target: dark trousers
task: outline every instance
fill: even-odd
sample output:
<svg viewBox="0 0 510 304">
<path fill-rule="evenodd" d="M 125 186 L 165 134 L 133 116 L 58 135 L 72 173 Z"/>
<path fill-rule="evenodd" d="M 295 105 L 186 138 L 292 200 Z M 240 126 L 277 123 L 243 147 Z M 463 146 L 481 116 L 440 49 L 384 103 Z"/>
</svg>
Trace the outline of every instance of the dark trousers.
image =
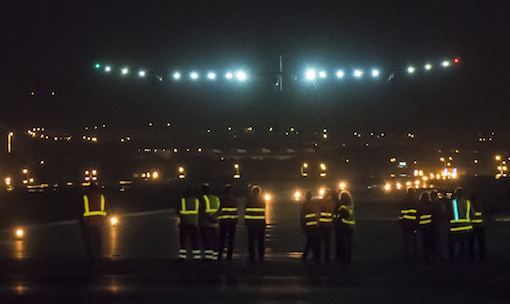
<svg viewBox="0 0 510 304">
<path fill-rule="evenodd" d="M 200 259 L 201 255 L 199 243 L 199 230 L 197 226 L 189 225 L 179 225 L 179 238 L 180 242 L 179 259 L 186 259 L 187 255 L 187 244 L 191 244 L 193 259 Z"/>
<path fill-rule="evenodd" d="M 348 262 L 351 260 L 352 250 L 352 234 L 353 232 L 351 228 L 343 224 L 335 224 L 335 232 L 336 254 L 336 260 L 340 262 Z"/>
<path fill-rule="evenodd" d="M 404 259 L 407 261 L 416 261 L 417 259 L 417 230 L 413 227 L 406 226 L 402 226 L 403 237 L 404 255 Z"/>
<path fill-rule="evenodd" d="M 435 240 L 433 232 L 432 227 L 420 227 L 420 231 L 422 244 L 422 252 L 421 259 L 425 261 L 430 261 L 434 260 L 435 244 Z"/>
<path fill-rule="evenodd" d="M 458 259 L 463 262 L 467 258 L 472 259 L 473 245 L 473 235 L 471 231 L 468 232 L 450 232 L 448 240 L 448 247 L 449 261 L 454 261 L 456 254 L 456 250 L 457 244 L 459 248 L 459 252 Z"/>
<path fill-rule="evenodd" d="M 248 244 L 249 260 L 254 262 L 255 256 L 255 244 L 257 247 L 258 255 L 260 260 L 262 261 L 264 260 L 265 242 L 265 224 L 263 225 L 251 225 L 246 227 L 248 236 Z"/>
<path fill-rule="evenodd" d="M 200 227 L 201 238 L 202 242 L 202 247 L 204 254 L 206 260 L 217 260 L 218 254 L 218 229 L 214 227 Z"/>
<path fill-rule="evenodd" d="M 474 257 L 474 244 L 475 242 L 478 248 L 478 256 L 481 261 L 485 261 L 486 259 L 485 237 L 485 227 L 477 227 L 475 226 L 473 230 L 473 244 L 470 248 L 470 256 Z"/>
<path fill-rule="evenodd" d="M 315 262 L 319 262 L 320 258 L 320 252 L 318 246 L 320 245 L 319 240 L 319 234 L 318 227 L 307 227 L 309 228 L 305 228 L 306 242 L 302 257 L 305 261 L 310 253 L 310 251 L 313 255 L 313 259 Z"/>
<path fill-rule="evenodd" d="M 328 224 L 321 223 L 319 226 L 319 244 L 318 248 L 319 256 L 319 261 L 321 256 L 322 250 L 322 244 L 324 244 L 324 259 L 326 263 L 329 263 L 331 255 L 331 238 L 333 227 L 332 228 L 332 223 L 328 223 Z"/>
<path fill-rule="evenodd" d="M 221 260 L 222 258 L 225 247 L 225 242 L 227 246 L 227 260 L 231 260 L 232 258 L 234 246 L 234 242 L 236 230 L 236 221 L 230 221 L 226 220 L 224 221 L 220 221 L 219 226 L 219 240 L 218 259 Z"/>
<path fill-rule="evenodd" d="M 102 252 L 102 242 L 103 225 L 97 225 L 81 224 L 82 232 L 82 236 L 84 240 L 86 248 L 88 261 L 92 266 L 101 256 Z"/>
</svg>

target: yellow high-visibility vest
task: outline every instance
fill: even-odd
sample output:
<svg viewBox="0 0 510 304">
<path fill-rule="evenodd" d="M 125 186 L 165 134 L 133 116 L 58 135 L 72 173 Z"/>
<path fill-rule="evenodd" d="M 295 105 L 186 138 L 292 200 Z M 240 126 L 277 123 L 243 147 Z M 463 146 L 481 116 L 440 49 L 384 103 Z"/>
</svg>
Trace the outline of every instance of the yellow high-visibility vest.
<svg viewBox="0 0 510 304">
<path fill-rule="evenodd" d="M 265 220 L 265 208 L 253 207 L 246 207 L 245 214 L 245 220 Z"/>
<path fill-rule="evenodd" d="M 313 226 L 317 226 L 318 224 L 317 218 L 317 214 L 315 213 L 309 213 L 305 215 L 305 222 L 307 227 Z"/>
<path fill-rule="evenodd" d="M 194 208 L 187 209 L 187 201 L 185 197 L 181 198 L 181 208 L 179 211 L 180 214 L 187 215 L 191 215 L 198 214 L 199 207 L 199 203 L 198 199 L 194 198 Z"/>
<path fill-rule="evenodd" d="M 473 227 L 470 216 L 471 209 L 471 205 L 470 200 L 466 200 L 466 210 L 465 214 L 460 212 L 458 203 L 460 202 L 456 199 L 452 199 L 452 205 L 453 217 L 450 221 L 450 232 L 459 232 L 472 231 Z"/>
<path fill-rule="evenodd" d="M 105 197 L 101 193 L 100 198 L 100 210 L 90 210 L 90 207 L 88 195 L 83 195 L 84 206 L 84 210 L 83 217 L 98 216 L 106 216 L 105 207 Z"/>
<path fill-rule="evenodd" d="M 401 209 L 401 214 L 399 218 L 402 221 L 416 221 L 417 219 L 417 209 L 413 208 L 408 208 L 410 209 Z"/>
<path fill-rule="evenodd" d="M 193 197 L 189 196 L 191 197 L 182 197 L 181 200 L 181 205 L 179 210 L 179 214 L 181 222 L 181 224 L 188 225 L 196 226 L 198 225 L 199 201 L 197 198 Z"/>
<path fill-rule="evenodd" d="M 238 218 L 237 211 L 237 207 L 222 207 L 221 209 L 221 213 L 219 217 L 218 216 L 219 220 L 236 219 Z"/>
</svg>

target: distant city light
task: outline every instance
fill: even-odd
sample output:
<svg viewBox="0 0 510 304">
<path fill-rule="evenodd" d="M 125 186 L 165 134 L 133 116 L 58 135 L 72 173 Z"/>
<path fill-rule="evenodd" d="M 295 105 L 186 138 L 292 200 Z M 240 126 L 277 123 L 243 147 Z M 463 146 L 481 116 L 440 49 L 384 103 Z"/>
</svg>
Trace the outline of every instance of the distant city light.
<svg viewBox="0 0 510 304">
<path fill-rule="evenodd" d="M 339 69 L 336 73 L 337 78 L 343 78 L 345 75 L 344 71 L 340 70 Z"/>
<path fill-rule="evenodd" d="M 424 70 L 431 70 L 432 66 L 431 64 L 426 64 L 424 68 L 426 69 Z"/>
<path fill-rule="evenodd" d="M 105 72 L 111 72 L 111 67 L 109 66 L 105 66 L 105 70 L 104 68 Z"/>
<path fill-rule="evenodd" d="M 442 64 L 443 67 L 448 67 L 450 64 L 450 62 L 448 61 L 443 61 Z"/>
<path fill-rule="evenodd" d="M 172 77 L 173 77 L 174 80 L 180 80 L 181 78 L 181 74 L 179 72 L 175 72 Z"/>
<path fill-rule="evenodd" d="M 190 74 L 190 78 L 193 80 L 197 80 L 199 78 L 199 74 L 196 72 L 191 72 Z"/>
<path fill-rule="evenodd" d="M 379 77 L 380 73 L 381 72 L 377 69 L 373 69 L 371 72 L 372 76 L 375 77 Z"/>
<path fill-rule="evenodd" d="M 412 67 L 408 67 L 407 70 L 407 71 L 409 74 L 413 74 L 415 72 L 415 68 L 411 66 Z"/>
<path fill-rule="evenodd" d="M 142 70 L 138 72 L 139 77 L 145 77 L 146 76 L 146 72 L 143 70 Z"/>
<path fill-rule="evenodd" d="M 129 69 L 127 68 L 122 68 L 121 71 L 122 75 L 127 75 L 129 73 Z"/>
</svg>

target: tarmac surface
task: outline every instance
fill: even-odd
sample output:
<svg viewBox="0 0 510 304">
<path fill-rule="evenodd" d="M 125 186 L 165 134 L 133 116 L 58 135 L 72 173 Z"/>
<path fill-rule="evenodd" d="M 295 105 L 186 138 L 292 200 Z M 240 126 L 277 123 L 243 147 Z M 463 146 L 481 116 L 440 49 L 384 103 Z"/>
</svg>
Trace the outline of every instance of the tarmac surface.
<svg viewBox="0 0 510 304">
<path fill-rule="evenodd" d="M 77 221 L 72 220 L 25 226 L 26 234 L 23 239 L 15 239 L 11 229 L 3 229 L 0 234 L 0 303 L 283 303 L 508 303 L 510 299 L 510 223 L 505 215 L 495 215 L 487 220 L 487 236 L 488 262 L 403 262 L 396 204 L 376 199 L 358 199 L 356 203 L 357 226 L 355 231 L 353 260 L 350 264 L 324 263 L 318 265 L 300 260 L 304 239 L 298 222 L 300 203 L 288 200 L 268 202 L 267 260 L 263 263 L 248 263 L 246 257 L 245 230 L 242 220 L 238 224 L 234 261 L 176 263 L 178 249 L 177 220 L 174 211 L 167 209 L 119 214 L 120 222 L 117 226 L 105 228 L 104 259 L 92 269 L 87 269 L 84 247 Z"/>
</svg>

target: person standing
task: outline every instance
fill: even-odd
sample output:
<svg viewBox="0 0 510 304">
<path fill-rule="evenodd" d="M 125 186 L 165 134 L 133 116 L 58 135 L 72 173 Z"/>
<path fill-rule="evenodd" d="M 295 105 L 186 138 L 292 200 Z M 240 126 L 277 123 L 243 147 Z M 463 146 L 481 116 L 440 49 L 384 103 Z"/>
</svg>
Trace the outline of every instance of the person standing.
<svg viewBox="0 0 510 304">
<path fill-rule="evenodd" d="M 463 189 L 459 187 L 456 189 L 454 198 L 451 201 L 450 210 L 450 227 L 448 247 L 449 257 L 450 262 L 454 260 L 455 256 L 455 248 L 458 243 L 459 246 L 459 260 L 465 260 L 468 253 L 470 253 L 472 244 L 472 236 L 473 226 L 471 220 L 474 215 L 470 200 L 465 198 Z"/>
<path fill-rule="evenodd" d="M 430 195 L 428 192 L 422 192 L 419 199 L 418 211 L 419 225 L 419 231 L 421 238 L 421 247 L 422 251 L 421 258 L 424 261 L 431 261 L 433 258 L 433 248 L 434 244 L 432 232 L 432 208 L 431 204 Z"/>
<path fill-rule="evenodd" d="M 206 261 L 214 261 L 218 259 L 218 220 L 220 201 L 218 197 L 210 193 L 209 183 L 203 183 L 201 187 L 199 202 L 200 203 L 199 210 L 199 224 L 202 243 L 202 247 L 204 251 L 204 256 Z"/>
<path fill-rule="evenodd" d="M 414 262 L 417 258 L 417 230 L 418 226 L 417 215 L 417 206 L 416 193 L 414 188 L 408 188 L 407 190 L 405 199 L 401 203 L 400 213 L 399 220 L 401 224 L 403 236 L 404 255 L 405 261 L 414 260 Z"/>
<path fill-rule="evenodd" d="M 252 186 L 251 194 L 247 199 L 245 211 L 245 223 L 247 231 L 249 259 L 252 263 L 255 259 L 255 247 L 256 245 L 260 261 L 264 262 L 265 242 L 266 218 L 266 204 L 262 197 L 262 189 L 258 186 Z"/>
<path fill-rule="evenodd" d="M 100 191 L 97 183 L 91 183 L 87 191 L 83 196 L 83 214 L 80 220 L 81 231 L 86 247 L 89 266 L 93 266 L 99 258 L 100 259 L 102 253 L 103 231 L 106 220 L 106 200 L 104 195 Z"/>
<path fill-rule="evenodd" d="M 485 235 L 485 227 L 483 213 L 483 207 L 481 201 L 479 201 L 478 196 L 474 191 L 471 195 L 471 201 L 474 212 L 474 218 L 472 219 L 473 231 L 473 240 L 477 245 L 478 249 L 479 261 L 486 261 Z M 474 256 L 474 243 L 470 250 L 470 256 Z"/>
<path fill-rule="evenodd" d="M 337 210 L 334 217 L 334 225 L 336 245 L 336 258 L 337 262 L 350 262 L 352 255 L 352 236 L 355 225 L 354 210 L 354 204 L 352 196 L 349 191 L 341 191 Z"/>
<path fill-rule="evenodd" d="M 432 225 L 431 225 L 433 244 L 433 259 L 436 261 L 442 261 L 446 260 L 446 249 L 447 237 L 449 228 L 448 225 L 448 220 L 446 212 L 446 208 L 443 200 L 440 199 L 437 190 L 433 190 L 430 194 L 432 211 Z"/>
<path fill-rule="evenodd" d="M 225 247 L 225 241 L 227 244 L 227 260 L 231 260 L 233 255 L 234 241 L 236 232 L 236 228 L 238 217 L 238 211 L 237 202 L 235 198 L 232 194 L 232 187 L 230 184 L 225 186 L 224 192 L 220 199 L 219 229 L 219 240 L 218 259 L 221 261 Z"/>
<path fill-rule="evenodd" d="M 335 211 L 336 207 L 336 203 L 333 197 L 336 195 L 336 192 L 332 190 L 328 190 L 325 195 L 320 201 L 319 231 L 319 256 L 321 255 L 322 249 L 322 242 L 324 245 L 324 259 L 326 263 L 329 263 L 331 256 L 331 238 L 333 227 L 333 215 Z"/>
<path fill-rule="evenodd" d="M 191 187 L 187 187 L 182 198 L 181 196 L 180 203 L 177 207 L 177 211 L 180 220 L 179 227 L 179 234 L 180 246 L 178 258 L 182 261 L 186 260 L 187 256 L 187 243 L 191 243 L 192 253 L 193 260 L 201 260 L 201 253 L 199 243 L 199 228 L 198 224 L 199 210 L 199 201 L 193 194 Z"/>
<path fill-rule="evenodd" d="M 319 212 L 319 201 L 312 199 L 313 195 L 311 191 L 307 191 L 305 195 L 305 201 L 301 209 L 300 216 L 300 223 L 303 230 L 306 236 L 306 243 L 301 260 L 306 261 L 311 251 L 313 255 L 313 261 L 318 263 L 320 261 L 320 257 L 318 248 L 319 242 L 318 236 Z"/>
</svg>

